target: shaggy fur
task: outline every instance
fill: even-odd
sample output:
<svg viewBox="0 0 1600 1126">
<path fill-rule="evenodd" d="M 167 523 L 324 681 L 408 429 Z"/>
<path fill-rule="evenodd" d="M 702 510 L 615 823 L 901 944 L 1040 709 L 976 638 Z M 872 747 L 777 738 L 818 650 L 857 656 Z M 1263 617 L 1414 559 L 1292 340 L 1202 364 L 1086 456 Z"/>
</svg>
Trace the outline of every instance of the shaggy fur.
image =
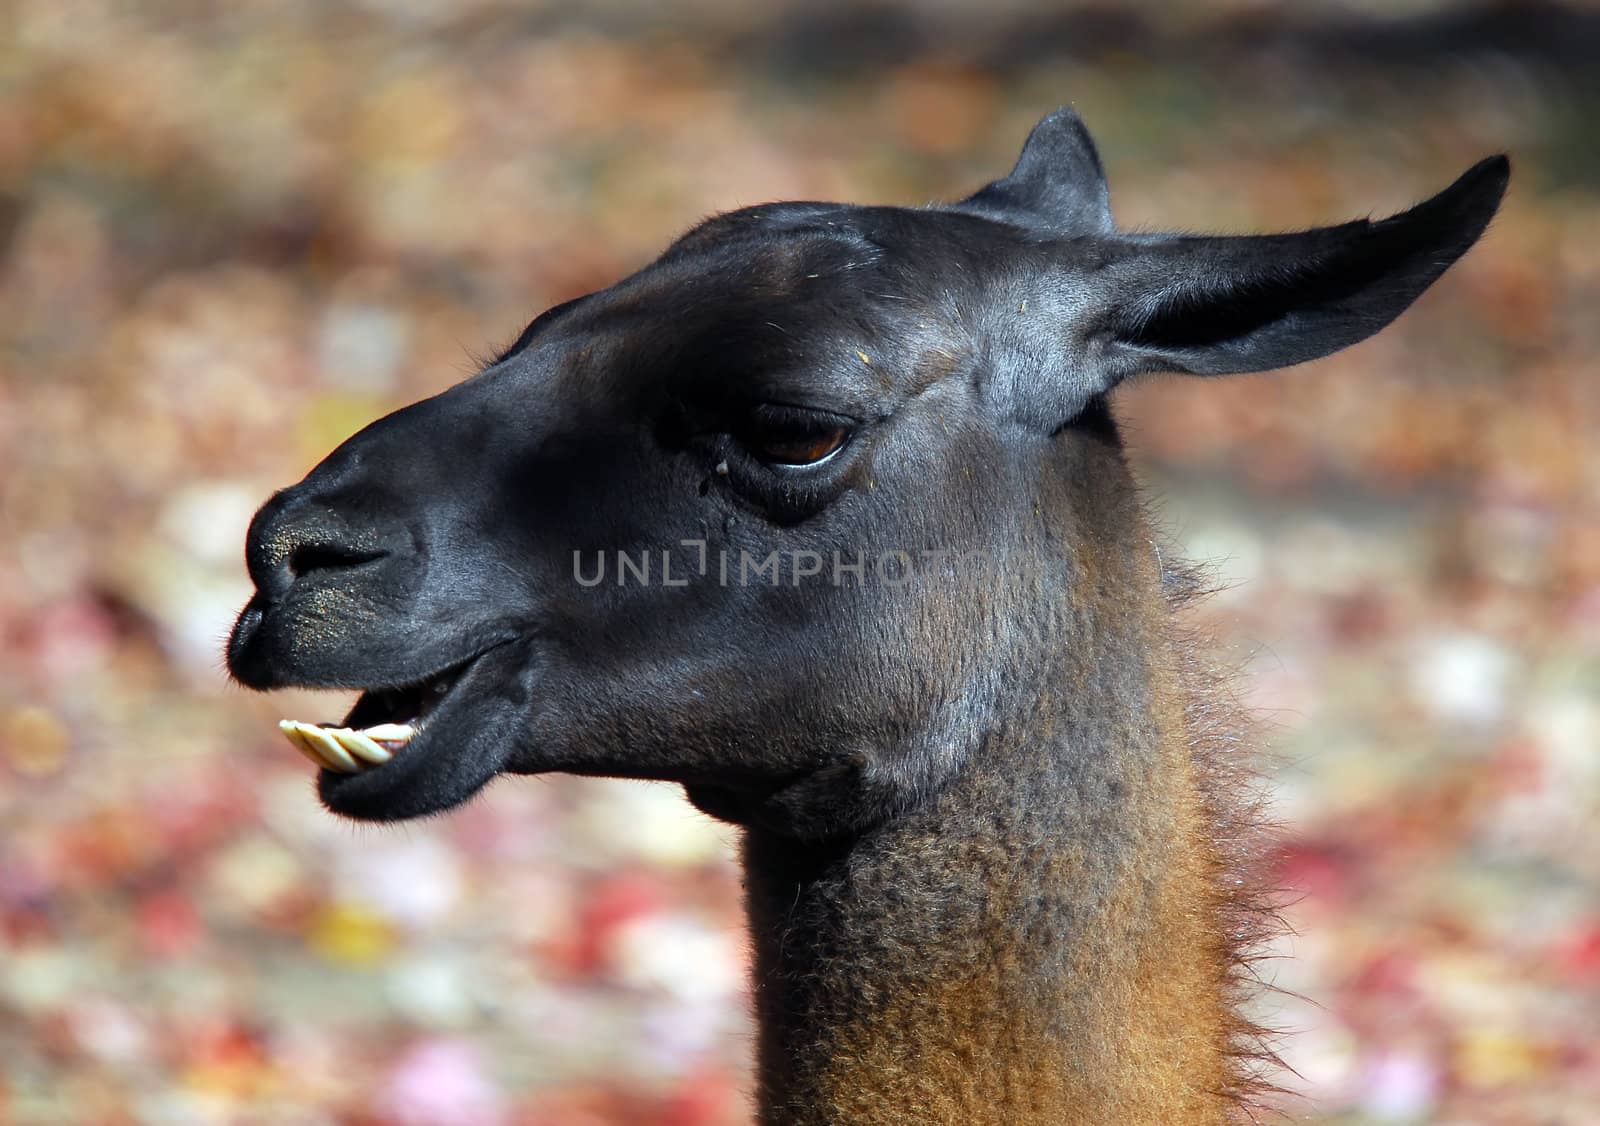
<svg viewBox="0 0 1600 1126">
<path fill-rule="evenodd" d="M 1163 582 L 1172 616 L 1168 627 L 1185 705 L 1188 745 L 1210 847 L 1208 881 L 1212 890 L 1212 931 L 1223 938 L 1219 978 L 1227 1021 L 1225 1095 L 1239 1119 L 1256 1122 L 1263 1097 L 1282 1093 L 1275 1077 L 1283 1065 L 1273 1045 L 1277 1034 L 1245 1013 L 1266 986 L 1257 970 L 1271 940 L 1285 933 L 1281 912 L 1285 892 L 1271 878 L 1271 860 L 1280 829 L 1268 812 L 1269 792 L 1262 772 L 1264 755 L 1255 737 L 1255 723 L 1239 700 L 1236 687 L 1239 671 L 1220 662 L 1214 640 L 1192 623 L 1196 609 L 1214 590 L 1203 565 L 1167 562 Z"/>
<path fill-rule="evenodd" d="M 1064 470 L 1065 479 L 1090 477 L 1115 504 L 1099 506 L 1107 524 L 1071 529 L 1082 573 L 1094 583 L 1035 634 L 1038 646 L 1007 671 L 1018 705 L 945 791 L 838 850 L 799 850 L 783 838 L 753 830 L 745 845 L 748 897 L 756 948 L 763 1122 L 800 1124 L 837 1122 L 1188 1123 L 1252 1120 L 1276 1062 L 1262 1030 L 1240 1014 L 1257 981 L 1252 965 L 1278 921 L 1260 861 L 1268 844 L 1243 716 L 1185 619 L 1204 589 L 1198 570 L 1163 566 L 1117 447 L 1110 442 Z"/>
</svg>

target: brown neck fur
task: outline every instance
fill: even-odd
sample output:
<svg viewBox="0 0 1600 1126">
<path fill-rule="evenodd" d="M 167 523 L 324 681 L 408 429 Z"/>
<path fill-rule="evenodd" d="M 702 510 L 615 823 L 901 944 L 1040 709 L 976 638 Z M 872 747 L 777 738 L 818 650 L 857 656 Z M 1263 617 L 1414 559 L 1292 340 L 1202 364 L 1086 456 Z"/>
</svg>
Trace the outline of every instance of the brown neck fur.
<svg viewBox="0 0 1600 1126">
<path fill-rule="evenodd" d="M 1234 889 L 1248 885 L 1233 846 L 1248 815 L 1219 756 L 1238 740 L 1207 731 L 1214 705 L 1173 622 L 1175 583 L 1161 574 L 1143 519 L 1133 526 L 1079 565 L 1081 582 L 1040 633 L 1059 642 L 1017 691 L 1026 712 L 995 727 L 950 784 L 926 804 L 822 856 L 756 830 L 745 840 L 748 904 L 755 941 L 761 1120 L 765 1123 L 1209 1123 L 1226 1121 L 1250 1094 L 1260 1039 L 1233 1011 L 1261 913 Z"/>
</svg>

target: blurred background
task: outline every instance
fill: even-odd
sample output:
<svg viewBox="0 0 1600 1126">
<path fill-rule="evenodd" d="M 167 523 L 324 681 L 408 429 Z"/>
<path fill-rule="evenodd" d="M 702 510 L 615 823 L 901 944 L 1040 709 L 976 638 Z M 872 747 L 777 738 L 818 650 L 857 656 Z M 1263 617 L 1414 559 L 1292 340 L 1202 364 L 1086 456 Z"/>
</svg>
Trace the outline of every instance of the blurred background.
<svg viewBox="0 0 1600 1126">
<path fill-rule="evenodd" d="M 1600 65 L 1600 8 L 1550 3 L 1383 2 L 1058 4 L 908 0 L 879 4 L 284 0 L 271 4 L 9 0 L 0 53 L 0 1122 L 719 1126 L 748 1121 L 745 951 L 730 833 L 692 812 L 673 787 L 565 779 L 505 780 L 449 818 L 383 829 L 338 823 L 316 806 L 306 763 L 273 730 L 277 717 L 340 714 L 344 697 L 253 697 L 225 683 L 218 647 L 247 590 L 240 545 L 252 508 L 372 417 L 459 380 L 545 306 L 612 282 L 707 213 L 784 196 L 909 203 L 958 197 L 1007 170 L 1036 118 L 1071 101 L 1099 137 L 1123 227 L 1275 230 L 1393 212 L 1441 188 L 1480 155 L 1509 149 L 1517 166 L 1508 202 L 1485 240 L 1392 328 L 1343 355 L 1288 373 L 1205 383 L 1155 379 L 1119 396 L 1135 459 L 1184 551 L 1215 563 L 1231 585 L 1203 610 L 1265 720 L 1285 838 L 1276 867 L 1297 898 L 1262 1012 L 1285 1032 L 1289 1115 L 1308 1123 L 1600 1123 L 1600 576 Z"/>
</svg>

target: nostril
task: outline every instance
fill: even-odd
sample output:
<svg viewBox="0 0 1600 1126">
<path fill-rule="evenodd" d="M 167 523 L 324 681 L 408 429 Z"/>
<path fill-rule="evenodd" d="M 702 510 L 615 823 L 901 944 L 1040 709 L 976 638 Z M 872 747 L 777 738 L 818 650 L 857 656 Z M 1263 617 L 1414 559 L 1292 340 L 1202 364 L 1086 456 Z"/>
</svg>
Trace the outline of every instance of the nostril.
<svg viewBox="0 0 1600 1126">
<path fill-rule="evenodd" d="M 385 557 L 388 553 L 383 551 L 362 551 L 326 543 L 308 543 L 298 545 L 291 550 L 286 563 L 292 577 L 299 578 L 316 571 L 354 568 Z"/>
</svg>

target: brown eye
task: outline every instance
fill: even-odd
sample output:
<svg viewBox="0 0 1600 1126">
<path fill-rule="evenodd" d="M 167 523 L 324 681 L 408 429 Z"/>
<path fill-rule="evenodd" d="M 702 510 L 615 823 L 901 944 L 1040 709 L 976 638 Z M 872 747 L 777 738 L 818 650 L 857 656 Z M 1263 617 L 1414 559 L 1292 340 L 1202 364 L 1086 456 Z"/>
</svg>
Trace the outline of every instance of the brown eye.
<svg viewBox="0 0 1600 1126">
<path fill-rule="evenodd" d="M 733 430 L 733 437 L 752 458 L 776 469 L 811 466 L 825 461 L 847 444 L 853 433 L 852 419 L 830 412 L 785 404 L 765 403 L 754 406 Z"/>
<path fill-rule="evenodd" d="M 849 430 L 842 426 L 830 424 L 819 425 L 784 422 L 761 422 L 748 427 L 740 436 L 741 443 L 757 459 L 770 465 L 787 466 L 805 466 L 821 462 L 842 448 L 849 436 Z"/>
</svg>

